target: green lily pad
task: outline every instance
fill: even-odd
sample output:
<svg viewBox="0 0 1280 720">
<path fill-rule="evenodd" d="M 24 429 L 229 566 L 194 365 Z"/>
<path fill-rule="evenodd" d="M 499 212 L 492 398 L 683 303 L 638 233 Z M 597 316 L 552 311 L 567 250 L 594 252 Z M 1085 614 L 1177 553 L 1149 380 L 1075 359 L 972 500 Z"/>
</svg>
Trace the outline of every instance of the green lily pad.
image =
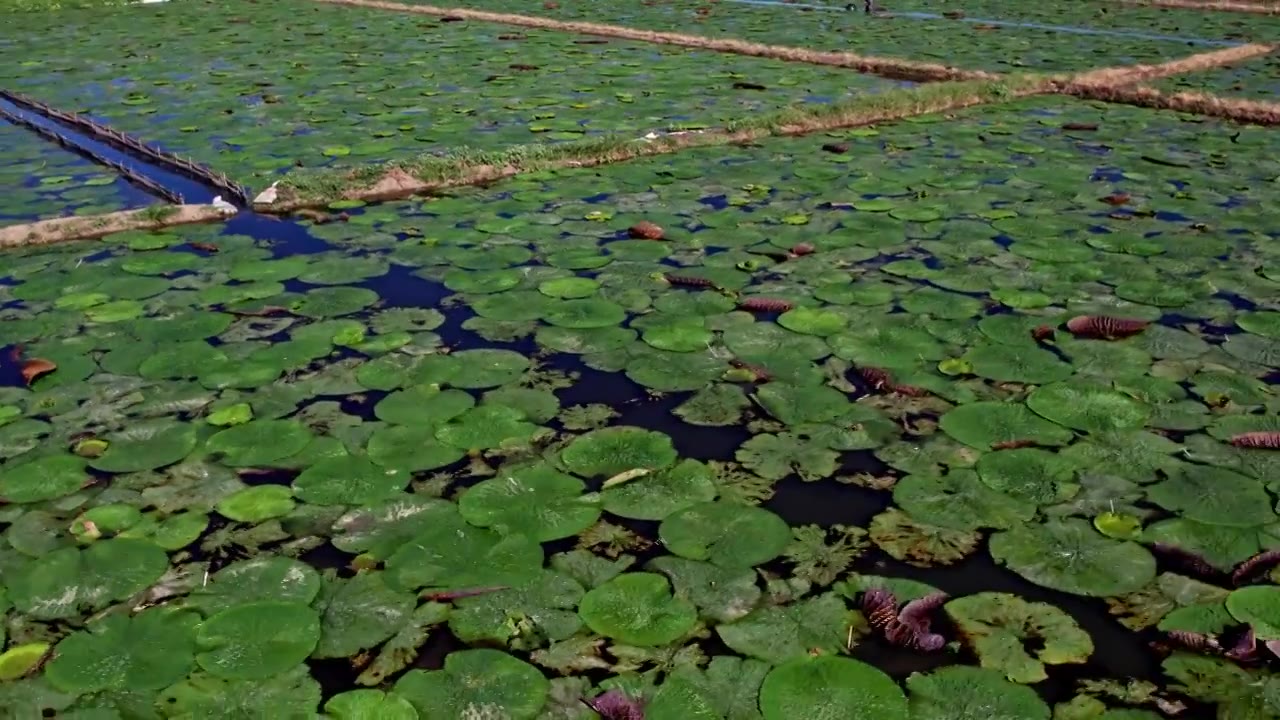
<svg viewBox="0 0 1280 720">
<path fill-rule="evenodd" d="M 543 571 L 519 585 L 484 593 L 474 597 L 457 599 L 449 618 L 449 628 L 461 641 L 469 643 L 488 642 L 508 644 L 517 649 L 524 649 L 541 644 L 542 639 L 557 641 L 571 637 L 583 627 L 583 622 L 576 610 L 585 590 L 577 581 L 561 573 Z"/>
<path fill-rule="evenodd" d="M 624 573 L 585 594 L 580 604 L 579 612 L 586 624 L 595 632 L 630 645 L 641 646 L 665 645 L 678 640 L 693 628 L 697 620 L 697 611 L 692 603 L 682 597 L 673 597 L 667 580 L 661 575 L 646 573 Z"/>
<path fill-rule="evenodd" d="M 1183 471 L 1147 488 L 1147 497 L 1156 504 L 1177 512 L 1186 519 L 1206 524 L 1245 527 L 1263 525 L 1277 520 L 1273 503 L 1260 481 L 1226 469 L 1187 464 Z"/>
<path fill-rule="evenodd" d="M 770 382 L 759 389 L 756 394 L 756 400 L 771 416 L 789 425 L 826 422 L 842 416 L 852 408 L 846 394 L 830 387 L 819 385 L 805 385 L 799 386 L 784 382 Z"/>
<path fill-rule="evenodd" d="M 1045 603 L 1031 602 L 1007 593 L 985 592 L 954 599 L 946 604 L 945 609 L 968 644 L 972 647 L 983 667 L 1001 671 L 1011 681 L 1018 683 L 1035 683 L 1048 678 L 1044 665 L 1086 662 L 1093 651 L 1093 643 L 1088 633 L 1079 628 L 1071 616 L 1055 606 Z M 1033 656 L 1024 648 L 1031 641 L 1038 648 Z"/>
<path fill-rule="evenodd" d="M 359 573 L 350 579 L 335 579 L 328 582 L 316 606 L 320 614 L 321 633 L 312 657 L 319 658 L 346 658 L 375 647 L 398 632 L 409 619 L 417 602 L 411 593 L 395 590 L 387 586 L 383 573 Z"/>
<path fill-rule="evenodd" d="M 692 460 L 683 460 L 675 465 L 664 469 L 646 473 L 621 485 L 605 488 L 601 494 L 602 505 L 605 510 L 620 517 L 644 520 L 662 520 L 678 511 L 697 504 L 712 501 L 716 496 L 717 491 L 710 469 L 702 463 Z"/>
<path fill-rule="evenodd" d="M 464 457 L 467 452 L 436 440 L 436 429 L 430 426 L 387 426 L 375 430 L 369 438 L 367 448 L 369 459 L 386 468 L 393 468 L 408 472 L 432 470 L 450 465 Z"/>
<path fill-rule="evenodd" d="M 1044 445 L 1065 445 L 1071 441 L 1073 433 L 1059 425 L 1043 418 L 1021 403 L 977 402 L 956 407 L 943 415 L 939 423 L 941 428 L 946 434 L 963 443 L 986 451 L 999 443 L 1024 440 Z"/>
<path fill-rule="evenodd" d="M 155 691 L 181 680 L 195 665 L 195 628 L 199 618 L 195 613 L 178 611 L 163 607 L 148 609 L 134 616 L 111 615 L 81 631 L 69 635 L 57 645 L 55 657 L 46 668 L 45 676 L 53 686 L 62 691 L 77 694 L 105 691 Z"/>
<path fill-rule="evenodd" d="M 1089 596 L 1114 596 L 1136 591 L 1155 578 L 1155 560 L 1146 549 L 1132 542 L 1110 539 L 1097 532 L 1087 520 L 1075 518 L 1021 525 L 992 535 L 989 546 L 992 557 L 1032 582 L 1053 589 Z"/>
<path fill-rule="evenodd" d="M 839 453 L 832 450 L 825 444 L 790 433 L 756 435 L 742 445 L 735 454 L 736 459 L 753 472 L 770 480 L 781 480 L 792 474 L 798 474 L 802 480 L 814 481 L 835 475 L 838 469 Z"/>
<path fill-rule="evenodd" d="M 391 393 L 375 405 L 374 413 L 377 418 L 386 422 L 413 427 L 435 427 L 467 411 L 475 405 L 475 398 L 468 393 L 456 389 L 441 390 L 437 387 L 428 385 L 421 385 Z"/>
<path fill-rule="evenodd" d="M 613 326 L 621 324 L 626 318 L 626 311 L 621 305 L 602 299 L 581 299 L 577 300 L 566 300 L 551 304 L 543 313 L 542 318 L 548 323 L 554 326 L 577 329 Z"/>
<path fill-rule="evenodd" d="M 365 288 L 341 286 L 339 287 L 322 287 L 311 290 L 304 295 L 302 299 L 292 305 L 292 311 L 305 317 L 318 318 L 330 318 L 355 313 L 374 305 L 379 299 L 378 293 Z"/>
<path fill-rule="evenodd" d="M 301 662 L 313 651 L 320 636 L 320 623 L 316 612 L 307 605 L 291 602 L 263 601 L 234 606 L 213 616 L 199 626 L 196 642 L 200 652 L 196 658 L 199 665 L 212 675 L 227 679 L 259 679 L 286 672 Z"/>
<path fill-rule="evenodd" d="M 785 605 L 762 604 L 740 619 L 716 625 L 716 632 L 729 648 L 744 655 L 777 664 L 808 656 L 815 651 L 826 654 L 835 655 L 846 649 L 850 633 L 861 622 L 856 613 L 850 611 L 843 598 L 835 593 L 826 593 Z"/>
<path fill-rule="evenodd" d="M 318 572 L 300 561 L 284 557 L 264 555 L 230 564 L 215 573 L 189 596 L 190 606 L 207 616 L 247 603 L 265 601 L 291 602 L 306 605 L 314 600 L 321 588 L 321 579 Z"/>
<path fill-rule="evenodd" d="M 780 555 L 790 542 L 792 534 L 785 522 L 775 514 L 759 507 L 726 502 L 707 502 L 685 508 L 667 517 L 659 527 L 659 535 L 664 545 L 676 555 L 697 560 L 705 560 L 724 567 L 748 567 L 762 564 Z"/>
<path fill-rule="evenodd" d="M 304 502 L 321 505 L 362 505 L 390 499 L 400 493 L 410 481 L 408 473 L 401 470 L 377 465 L 365 456 L 340 455 L 321 459 L 302 472 L 293 482 L 294 495 Z"/>
<path fill-rule="evenodd" d="M 247 488 L 226 496 L 217 503 L 216 508 L 221 515 L 237 522 L 258 523 L 272 518 L 284 516 L 296 507 L 291 488 L 274 485 L 260 485 Z"/>
<path fill-rule="evenodd" d="M 334 696 L 327 701 L 324 706 L 326 717 L 336 720 L 418 720 L 418 712 L 408 700 L 397 693 L 371 689 L 361 689 L 348 691 Z"/>
<path fill-rule="evenodd" d="M 1232 591 L 1226 600 L 1226 608 L 1237 621 L 1248 625 L 1252 628 L 1257 639 L 1263 641 L 1280 640 L 1280 586 L 1267 585 L 1241 588 Z"/>
<path fill-rule="evenodd" d="M 550 682 L 537 668 L 505 653 L 491 649 L 472 649 L 453 652 L 447 655 L 442 669 L 434 671 L 412 670 L 399 679 L 394 687 L 394 693 L 408 700 L 423 718 L 481 718 L 486 714 L 511 720 L 533 720 L 544 707 L 550 688 Z"/>
<path fill-rule="evenodd" d="M 497 448 L 509 443 L 525 442 L 537 432 L 538 426 L 526 421 L 524 413 L 517 409 L 501 405 L 484 405 L 466 411 L 438 428 L 435 434 L 436 439 L 456 448 L 472 451 Z"/>
<path fill-rule="evenodd" d="M 1050 709 L 1034 690 L 1011 682 L 998 670 L 960 666 L 950 666 L 937 669 L 927 674 L 913 673 L 906 681 L 912 720 L 1050 720 Z"/>
<path fill-rule="evenodd" d="M 975 466 L 982 482 L 991 488 L 1018 499 L 1038 505 L 1043 505 L 1066 500 L 1074 493 L 1077 487 L 1074 483 L 1075 471 L 1073 464 L 1061 455 L 1036 448 L 1018 448 L 983 454 Z"/>
<path fill-rule="evenodd" d="M 1074 381 L 1050 384 L 1039 388 L 1028 397 L 1026 405 L 1042 417 L 1068 427 L 1093 433 L 1138 428 L 1144 425 L 1151 412 L 1146 405 L 1128 396 L 1099 385 Z"/>
<path fill-rule="evenodd" d="M 765 679 L 760 692 L 760 709 L 764 720 L 800 720 L 816 718 L 841 718 L 849 720 L 907 720 L 908 705 L 901 689 L 890 677 L 868 664 L 848 658 L 823 655 L 792 660 L 774 668 Z"/>
<path fill-rule="evenodd" d="M 161 420 L 131 424 L 126 428 L 106 436 L 109 445 L 103 454 L 89 463 L 93 468 L 107 472 L 119 473 L 151 470 L 179 462 L 193 451 L 197 443 L 196 425 L 191 424 Z"/>
<path fill-rule="evenodd" d="M 220 460 L 223 464 L 233 467 L 266 466 L 300 452 L 312 440 L 312 435 L 305 425 L 293 420 L 275 420 L 259 419 L 223 430 L 210 437 L 206 444 L 206 450 L 222 454 Z"/>
<path fill-rule="evenodd" d="M 458 388 L 475 389 L 494 387 L 512 382 L 521 376 L 530 366 L 529 359 L 514 351 L 498 349 L 474 349 L 451 354 L 459 368 L 459 372 L 450 379 L 450 384 Z"/>
<path fill-rule="evenodd" d="M 1035 514 L 1035 505 L 992 489 L 979 480 L 978 474 L 970 470 L 954 469 L 944 475 L 910 475 L 898 481 L 894 487 L 894 502 L 913 517 L 925 523 L 960 530 L 971 530 L 981 528 L 1008 528 L 1029 521 Z"/>
<path fill-rule="evenodd" d="M 82 610 L 96 610 L 114 601 L 122 600 L 149 586 L 163 574 L 169 563 L 164 551 L 150 541 L 120 538 L 97 541 L 84 550 L 68 547 L 55 550 L 42 557 L 39 562 L 26 565 L 16 572 L 5 574 L 10 599 L 16 608 L 38 620 L 47 620 L 77 617 Z"/>
<path fill-rule="evenodd" d="M 85 470 L 84 459 L 64 453 L 46 456 L 29 462 L 18 464 L 6 464 L 0 477 L 0 498 L 13 503 L 31 503 L 49 500 L 69 495 L 81 489 L 90 479 Z"/>
<path fill-rule="evenodd" d="M 971 348 L 962 358 L 970 364 L 973 373 L 981 377 L 1001 382 L 1014 382 L 1040 384 L 1063 380 L 1072 374 L 1071 366 L 1063 362 L 1054 354 L 1038 347 L 1028 341 L 1023 343 L 987 343 Z"/>
<path fill-rule="evenodd" d="M 546 464 L 506 466 L 497 475 L 468 489 L 459 500 L 459 511 L 464 519 L 478 527 L 491 528 L 504 535 L 523 534 L 541 543 L 575 535 L 594 524 L 600 514 L 599 502 L 583 496 L 585 484 L 575 477 L 561 473 Z"/>
<path fill-rule="evenodd" d="M 657 470 L 664 468 L 675 462 L 676 452 L 669 437 L 662 433 L 639 428 L 622 426 L 596 430 L 577 437 L 561 452 L 560 460 L 568 470 L 583 477 L 610 477 L 626 471 L 642 468 Z"/>
<path fill-rule="evenodd" d="M 445 505 L 422 514 L 418 532 L 390 554 L 385 563 L 390 582 L 396 587 L 407 589 L 429 588 L 454 589 L 516 584 L 534 575 L 544 560 L 539 544 L 522 535 L 503 535 L 488 529 L 477 528 L 466 523 L 453 505 Z"/>
</svg>

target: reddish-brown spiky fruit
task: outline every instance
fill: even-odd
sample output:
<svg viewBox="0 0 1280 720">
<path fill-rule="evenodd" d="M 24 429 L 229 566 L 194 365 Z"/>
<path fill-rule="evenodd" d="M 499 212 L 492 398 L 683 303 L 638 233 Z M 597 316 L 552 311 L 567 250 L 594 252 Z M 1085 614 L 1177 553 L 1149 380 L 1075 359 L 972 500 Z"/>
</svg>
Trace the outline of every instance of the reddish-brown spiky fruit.
<svg viewBox="0 0 1280 720">
<path fill-rule="evenodd" d="M 1280 564 L 1280 550 L 1269 550 L 1257 554 L 1239 564 L 1232 574 L 1232 583 L 1238 586 L 1249 582 L 1255 578 L 1268 572 Z"/>
<path fill-rule="evenodd" d="M 775 312 L 779 313 L 788 311 L 794 308 L 794 303 L 784 299 L 755 296 L 741 299 L 738 304 L 738 309 L 754 312 Z"/>
<path fill-rule="evenodd" d="M 654 223 L 647 221 L 641 221 L 632 226 L 628 232 L 630 237 L 634 239 L 655 240 L 663 240 L 665 236 L 664 228 Z"/>
<path fill-rule="evenodd" d="M 1150 544 L 1149 548 L 1153 554 L 1175 566 L 1182 571 L 1204 579 L 1215 579 L 1222 574 L 1207 560 L 1203 556 L 1168 543 L 1156 542 Z"/>
<path fill-rule="evenodd" d="M 1280 431 L 1255 431 L 1235 435 L 1230 438 L 1229 443 L 1237 447 L 1255 449 L 1264 449 L 1275 450 L 1280 449 Z"/>
<path fill-rule="evenodd" d="M 686 276 L 666 274 L 662 277 L 671 285 L 676 286 L 696 288 L 711 288 L 715 287 L 715 282 L 707 278 L 692 276 Z"/>
<path fill-rule="evenodd" d="M 1074 336 L 1088 338 L 1110 340 L 1120 339 L 1139 334 L 1149 325 L 1148 321 L 1135 319 L 1088 315 L 1073 317 L 1066 324 L 1067 328 Z"/>
<path fill-rule="evenodd" d="M 1217 639 L 1206 634 L 1187 631 L 1170 631 L 1166 633 L 1170 640 L 1183 647 L 1194 651 L 1206 653 L 1215 653 L 1222 649 Z"/>
<path fill-rule="evenodd" d="M 1035 440 L 1023 439 L 1017 439 L 1013 440 L 1003 441 L 991 444 L 991 450 L 1002 450 L 1028 448 L 1033 447 L 1037 447 L 1039 443 Z"/>
<path fill-rule="evenodd" d="M 891 387 L 893 383 L 892 378 L 888 371 L 880 368 L 867 366 L 855 369 L 863 381 L 867 383 L 873 391 L 878 391 L 887 389 Z"/>
</svg>

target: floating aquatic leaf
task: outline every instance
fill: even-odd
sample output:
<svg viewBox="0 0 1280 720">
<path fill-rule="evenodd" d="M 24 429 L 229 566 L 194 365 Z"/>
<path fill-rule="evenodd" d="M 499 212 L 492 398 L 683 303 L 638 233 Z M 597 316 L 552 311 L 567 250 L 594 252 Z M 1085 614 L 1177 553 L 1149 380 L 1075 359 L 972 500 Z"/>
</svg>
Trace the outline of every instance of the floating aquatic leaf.
<svg viewBox="0 0 1280 720">
<path fill-rule="evenodd" d="M 1141 519 L 1133 515 L 1113 512 L 1107 512 L 1096 516 L 1092 521 L 1097 530 L 1108 537 L 1125 540 L 1134 540 L 1141 534 L 1142 523 Z"/>
<path fill-rule="evenodd" d="M 1038 347 L 1029 340 L 1023 344 L 1009 344 L 989 343 L 977 345 L 966 352 L 962 359 L 972 367 L 973 374 L 996 381 L 1041 384 L 1063 380 L 1072 374 L 1071 366 L 1063 362 L 1053 353 Z"/>
<path fill-rule="evenodd" d="M 983 454 L 979 459 L 976 468 L 983 483 L 996 490 L 1018 499 L 1038 505 L 1043 505 L 1067 500 L 1074 494 L 1078 486 L 1074 484 L 1075 470 L 1071 463 L 1060 455 L 1036 448 L 1016 448 Z"/>
<path fill-rule="evenodd" d="M 48 643 L 40 642 L 36 642 L 12 646 L 0 655 L 0 681 L 8 682 L 21 679 L 36 670 L 49 655 L 52 648 Z"/>
<path fill-rule="evenodd" d="M 260 679 L 285 672 L 306 658 L 314 650 L 320 634 L 319 620 L 315 611 L 300 603 L 264 601 L 235 606 L 213 616 L 199 626 L 196 642 L 200 651 L 196 658 L 201 668 L 216 676 L 229 679 Z"/>
<path fill-rule="evenodd" d="M 374 406 L 374 413 L 377 418 L 386 422 L 415 427 L 434 427 L 462 414 L 475 405 L 475 398 L 468 393 L 456 389 L 441 390 L 437 387 L 428 385 L 420 385 L 389 394 Z"/>
<path fill-rule="evenodd" d="M 295 421 L 260 419 L 223 430 L 210 437 L 206 444 L 207 450 L 221 454 L 220 462 L 232 467 L 265 466 L 301 451 L 311 441 L 312 435 L 305 426 Z"/>
<path fill-rule="evenodd" d="M 600 514 L 599 501 L 582 495 L 585 487 L 582 481 L 544 464 L 503 466 L 496 476 L 467 489 L 459 501 L 459 511 L 464 519 L 475 526 L 492 528 L 503 535 L 524 534 L 540 543 L 575 535 L 594 524 Z"/>
<path fill-rule="evenodd" d="M 417 720 L 418 712 L 408 700 L 396 693 L 370 689 L 348 691 L 334 696 L 325 703 L 324 708 L 327 717 L 337 720 L 363 720 L 375 718 L 382 720 Z"/>
<path fill-rule="evenodd" d="M 264 555 L 230 564 L 210 576 L 189 596 L 190 605 L 207 616 L 250 602 L 269 601 L 289 602 L 307 605 L 314 600 L 321 588 L 321 580 L 318 573 L 308 565 L 290 558 Z"/>
<path fill-rule="evenodd" d="M 535 573 L 542 563 L 542 553 L 538 544 L 523 535 L 503 536 L 496 532 L 467 525 L 453 505 L 445 505 L 422 515 L 423 526 L 419 533 L 390 555 L 385 563 L 391 585 L 407 589 L 430 588 L 444 590 L 518 584 Z"/>
<path fill-rule="evenodd" d="M 760 707 L 764 720 L 798 720 L 802 718 L 835 717 L 854 719 L 905 720 L 908 715 L 907 703 L 902 691 L 892 679 L 874 667 L 853 659 L 829 656 L 820 656 L 795 659 L 774 668 L 764 680 L 760 695 Z"/>
<path fill-rule="evenodd" d="M 946 606 L 946 610 L 984 667 L 1002 671 L 1010 681 L 1024 684 L 1038 682 L 1046 678 L 1045 665 L 1086 662 L 1093 651 L 1093 643 L 1088 633 L 1079 628 L 1071 617 L 1057 607 L 1046 603 L 1030 602 L 1006 593 L 985 592 L 951 600 Z M 1035 642 L 1038 648 L 1033 657 L 1024 647 L 1029 640 Z"/>
<path fill-rule="evenodd" d="M 1277 520 L 1273 505 L 1262 484 L 1257 480 L 1229 470 L 1198 465 L 1187 465 L 1183 471 L 1148 488 L 1147 495 L 1151 501 L 1163 507 L 1177 511 L 1185 519 L 1211 525 L 1246 527 L 1263 525 Z"/>
<path fill-rule="evenodd" d="M 453 353 L 452 356 L 460 371 L 449 380 L 450 384 L 458 388 L 475 389 L 494 387 L 512 382 L 523 374 L 530 366 L 529 359 L 518 353 L 509 350 L 495 349 L 475 349 Z"/>
<path fill-rule="evenodd" d="M 767 479 L 780 480 L 794 473 L 807 481 L 813 481 L 832 476 L 837 472 L 839 455 L 822 444 L 791 433 L 781 433 L 776 435 L 760 434 L 743 443 L 735 455 L 736 459 L 753 472 Z"/>
<path fill-rule="evenodd" d="M 1272 586 L 1254 586 L 1236 589 L 1226 598 L 1226 608 L 1235 619 L 1250 626 L 1257 639 L 1265 641 L 1280 639 L 1280 587 Z"/>
<path fill-rule="evenodd" d="M 1029 503 L 994 490 L 979 481 L 977 473 L 964 470 L 953 470 L 943 476 L 927 475 L 911 475 L 899 481 L 894 488 L 894 501 L 914 518 L 926 523 L 961 530 L 970 530 L 982 527 L 1008 528 L 1030 519 L 1034 514 L 1034 507 Z"/>
<path fill-rule="evenodd" d="M 1053 589 L 1089 596 L 1112 596 L 1136 591 L 1155 578 L 1155 562 L 1151 555 L 1141 546 L 1131 542 L 1109 539 L 1100 534 L 1085 520 L 1072 518 L 1023 525 L 992 535 L 989 545 L 992 557 L 1034 583 Z"/>
<path fill-rule="evenodd" d="M 200 672 L 193 673 L 186 679 L 164 690 L 157 701 L 174 713 L 187 713 L 194 717 L 208 717 L 221 715 L 243 717 L 286 717 L 302 708 L 315 708 L 320 704 L 321 690 L 319 683 L 312 679 L 304 665 L 299 665 L 281 674 L 267 678 L 246 680 L 224 679 Z"/>
<path fill-rule="evenodd" d="M 728 426 L 737 424 L 745 410 L 750 407 L 750 402 L 741 387 L 726 383 L 716 383 L 696 393 L 672 411 L 687 423 L 702 426 Z"/>
<path fill-rule="evenodd" d="M 952 720 L 988 718 L 992 720 L 1050 720 L 1050 709 L 1034 690 L 1012 683 L 998 670 L 961 666 L 939 668 L 927 674 L 913 673 L 906 681 L 912 720 Z"/>
<path fill-rule="evenodd" d="M 505 653 L 490 649 L 475 649 L 454 652 L 446 656 L 443 669 L 434 671 L 412 670 L 400 678 L 394 686 L 394 692 L 408 700 L 421 716 L 456 718 L 483 717 L 482 712 L 516 720 L 530 720 L 537 716 L 547 699 L 549 682 L 538 669 Z"/>
<path fill-rule="evenodd" d="M 931 525 L 916 520 L 907 514 L 894 507 L 874 517 L 869 528 L 869 537 L 879 548 L 898 560 L 921 567 L 952 564 L 965 558 L 976 549 L 981 539 L 981 534 L 975 531 L 965 531 Z"/>
<path fill-rule="evenodd" d="M 1041 416 L 1068 427 L 1093 433 L 1140 428 L 1146 421 L 1150 412 L 1148 407 L 1135 399 L 1101 386 L 1077 382 L 1063 382 L 1044 386 L 1033 392 L 1027 400 L 1027 406 Z"/>
<path fill-rule="evenodd" d="M 773 513 L 758 507 L 724 502 L 708 502 L 688 507 L 667 517 L 658 529 L 664 545 L 676 555 L 697 560 L 705 560 L 724 567 L 748 567 L 765 563 L 781 554 L 790 542 L 791 534 L 785 522 Z"/>
<path fill-rule="evenodd" d="M 594 631 L 629 645 L 646 646 L 664 645 L 679 639 L 696 624 L 697 612 L 692 603 L 680 597 L 673 597 L 667 581 L 663 576 L 649 573 L 624 573 L 588 592 L 582 599 L 579 611 L 586 624 Z"/>
<path fill-rule="evenodd" d="M 953 438 L 970 446 L 984 450 L 991 449 L 995 444 L 1018 440 L 1032 440 L 1047 446 L 1064 445 L 1070 442 L 1073 436 L 1072 432 L 1034 413 L 1026 406 L 1020 403 L 988 402 L 977 402 L 960 406 L 943 415 L 939 423 L 941 429 Z"/>
<path fill-rule="evenodd" d="M 676 459 L 676 453 L 669 437 L 662 433 L 624 426 L 592 431 L 577 438 L 561 452 L 560 459 L 566 468 L 583 477 L 608 477 L 636 468 L 662 469 L 672 464 Z"/>
<path fill-rule="evenodd" d="M 57 645 L 56 655 L 46 669 L 45 676 L 55 688 L 77 694 L 105 691 L 127 691 L 158 690 L 182 679 L 195 665 L 195 628 L 199 618 L 193 613 L 162 608 L 147 609 L 133 617 L 113 615 L 65 638 Z"/>
<path fill-rule="evenodd" d="M 716 625 L 716 632 L 730 648 L 742 654 L 775 663 L 780 663 L 808 656 L 815 650 L 821 653 L 834 655 L 847 649 L 851 630 L 859 621 L 856 614 L 847 607 L 843 599 L 834 593 L 827 593 L 785 605 L 762 605 L 737 621 Z"/>
<path fill-rule="evenodd" d="M 0 477 L 0 498 L 8 502 L 19 503 L 32 503 L 53 499 L 74 493 L 91 480 L 86 473 L 84 460 L 73 455 L 64 453 L 49 455 L 21 464 L 6 464 Z"/>
<path fill-rule="evenodd" d="M 362 505 L 392 498 L 404 489 L 409 480 L 408 474 L 396 469 L 385 468 L 375 464 L 365 456 L 342 455 L 322 459 L 310 466 L 293 481 L 294 496 L 305 502 L 321 505 Z"/>
<path fill-rule="evenodd" d="M 150 541 L 118 538 L 97 541 L 84 550 L 68 547 L 55 550 L 42 557 L 39 562 L 20 567 L 16 572 L 6 573 L 6 583 L 10 600 L 16 608 L 36 619 L 47 620 L 77 617 L 83 610 L 97 610 L 113 601 L 122 600 L 149 586 L 163 574 L 168 564 L 164 551 Z"/>
</svg>

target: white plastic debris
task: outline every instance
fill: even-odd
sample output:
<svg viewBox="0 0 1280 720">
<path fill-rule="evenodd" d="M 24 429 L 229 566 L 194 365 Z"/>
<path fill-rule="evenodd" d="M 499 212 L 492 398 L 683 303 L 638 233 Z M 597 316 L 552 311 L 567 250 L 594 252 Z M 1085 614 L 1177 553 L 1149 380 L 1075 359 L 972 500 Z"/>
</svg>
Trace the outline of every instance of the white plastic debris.
<svg viewBox="0 0 1280 720">
<path fill-rule="evenodd" d="M 224 213 L 234 214 L 238 212 L 235 206 L 223 200 L 220 195 L 213 198 L 211 205 L 216 209 Z"/>
<path fill-rule="evenodd" d="M 277 192 L 276 188 L 278 181 L 272 183 L 269 187 L 265 189 L 254 198 L 253 202 L 255 205 L 262 204 L 270 204 L 275 202 L 277 198 Z"/>
</svg>

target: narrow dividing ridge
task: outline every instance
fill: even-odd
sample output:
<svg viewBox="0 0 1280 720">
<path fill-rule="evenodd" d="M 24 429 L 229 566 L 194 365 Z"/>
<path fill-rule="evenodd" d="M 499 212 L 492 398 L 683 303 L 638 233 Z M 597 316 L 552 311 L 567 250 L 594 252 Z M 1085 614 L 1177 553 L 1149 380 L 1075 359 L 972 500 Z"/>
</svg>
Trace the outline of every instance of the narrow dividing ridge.
<svg viewBox="0 0 1280 720">
<path fill-rule="evenodd" d="M 152 194 L 172 204 L 179 205 L 185 203 L 182 195 L 171 190 L 138 173 L 126 166 L 103 156 L 86 147 L 79 145 L 65 135 L 39 125 L 26 118 L 14 114 L 0 107 L 0 117 L 9 122 L 27 129 L 74 153 L 84 157 L 97 164 L 112 169 L 127 181 Z"/>
<path fill-rule="evenodd" d="M 1261 3 L 1242 0 L 1233 1 L 1229 0 L 1117 0 L 1121 5 L 1144 6 L 1162 8 L 1231 12 L 1268 15 L 1280 15 L 1280 5 L 1273 3 Z"/>
<path fill-rule="evenodd" d="M 1168 77 L 1203 71 L 1250 60 L 1269 54 L 1275 50 L 1274 45 L 1248 44 L 1239 46 L 1196 54 L 1153 65 L 1136 65 L 1101 68 L 1076 74 L 1067 82 L 1067 88 L 1080 85 L 1117 87 Z"/>
<path fill-rule="evenodd" d="M 675 46 L 718 52 L 845 68 L 893 79 L 921 82 L 964 80 L 986 80 L 998 78 L 998 74 L 979 71 L 971 71 L 940 64 L 893 58 L 862 56 L 849 52 L 819 51 L 800 47 L 778 46 L 733 39 L 713 38 L 679 33 L 648 31 L 623 26 L 573 21 L 560 21 L 541 17 L 483 11 L 464 8 L 450 8 L 374 0 L 313 0 L 317 2 L 444 17 L 451 17 L 503 24 Z"/>
<path fill-rule="evenodd" d="M 1280 104 L 1222 97 L 1189 92 L 1166 94 L 1152 87 L 1128 87 L 1083 84 L 1063 87 L 1060 92 L 1080 98 L 1195 114 L 1221 118 L 1240 123 L 1270 126 L 1280 125 Z"/>
<path fill-rule="evenodd" d="M 106 144 L 136 156 L 165 169 L 204 183 L 221 191 L 225 200 L 247 206 L 251 204 L 251 197 L 247 189 L 232 180 L 223 173 L 218 173 L 196 162 L 150 146 L 140 140 L 73 112 L 60 111 L 34 98 L 12 91 L 0 89 L 0 98 L 54 121 L 68 125 Z"/>
</svg>

